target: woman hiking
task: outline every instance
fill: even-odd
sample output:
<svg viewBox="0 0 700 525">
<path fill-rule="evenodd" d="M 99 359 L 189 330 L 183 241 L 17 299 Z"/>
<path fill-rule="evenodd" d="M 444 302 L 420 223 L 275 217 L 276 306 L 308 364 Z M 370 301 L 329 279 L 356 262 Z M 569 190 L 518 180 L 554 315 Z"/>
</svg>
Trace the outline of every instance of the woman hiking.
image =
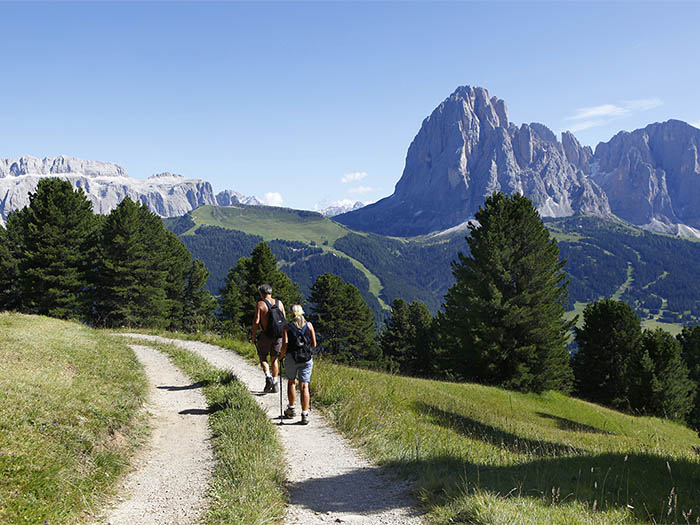
<svg viewBox="0 0 700 525">
<path fill-rule="evenodd" d="M 296 382 L 298 378 L 299 383 L 301 402 L 301 424 L 306 425 L 309 421 L 309 411 L 310 399 L 309 384 L 313 366 L 313 350 L 316 346 L 316 336 L 312 323 L 305 321 L 304 312 L 302 306 L 295 303 L 291 310 L 293 318 L 284 328 L 281 353 L 285 367 L 285 374 L 288 380 L 288 406 L 284 412 L 284 418 L 291 419 L 296 417 L 295 401 L 296 397 Z"/>
</svg>

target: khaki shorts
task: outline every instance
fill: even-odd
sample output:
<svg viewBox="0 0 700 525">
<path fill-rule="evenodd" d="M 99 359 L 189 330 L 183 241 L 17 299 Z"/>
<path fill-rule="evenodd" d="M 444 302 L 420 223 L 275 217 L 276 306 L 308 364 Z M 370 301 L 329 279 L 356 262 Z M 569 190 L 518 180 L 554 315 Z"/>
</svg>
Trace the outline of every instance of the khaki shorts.
<svg viewBox="0 0 700 525">
<path fill-rule="evenodd" d="M 282 338 L 273 339 L 264 333 L 260 333 L 257 337 L 256 346 L 258 353 L 258 355 L 261 360 L 265 360 L 268 356 L 279 358 L 281 356 Z"/>
</svg>

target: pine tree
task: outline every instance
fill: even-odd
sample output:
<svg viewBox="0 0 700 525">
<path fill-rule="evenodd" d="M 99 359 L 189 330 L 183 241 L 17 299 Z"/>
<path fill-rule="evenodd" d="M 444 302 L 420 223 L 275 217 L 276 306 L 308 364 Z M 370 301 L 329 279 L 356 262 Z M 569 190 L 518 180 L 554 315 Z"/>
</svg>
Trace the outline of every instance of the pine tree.
<svg viewBox="0 0 700 525">
<path fill-rule="evenodd" d="M 22 308 L 26 312 L 42 314 L 62 318 L 87 316 L 91 307 L 90 285 L 86 280 L 94 259 L 94 243 L 95 223 L 91 205 L 81 187 L 74 191 L 69 182 L 54 178 L 47 178 L 39 181 L 35 193 L 30 194 L 30 203 L 26 208 L 8 217 L 8 226 L 12 231 L 11 238 L 17 242 L 16 257 Z"/>
<path fill-rule="evenodd" d="M 102 237 L 102 251 L 98 297 L 98 312 L 103 323 L 109 326 L 148 326 L 165 327 L 168 323 L 169 307 L 167 297 L 167 281 L 168 277 L 166 239 L 162 221 L 145 206 L 134 203 L 130 198 L 126 197 L 108 216 L 105 222 Z"/>
<path fill-rule="evenodd" d="M 303 296 L 299 291 L 298 286 L 290 280 L 288 276 L 277 268 L 277 261 L 266 242 L 261 242 L 255 247 L 250 256 L 237 263 L 235 273 L 236 277 L 235 282 L 240 291 L 240 298 L 239 309 L 244 328 L 252 325 L 256 305 L 259 299 L 258 287 L 265 283 L 272 287 L 272 295 L 283 302 L 287 311 L 294 304 L 302 304 Z"/>
<path fill-rule="evenodd" d="M 522 391 L 540 391 L 551 389 L 569 392 L 573 379 L 566 343 L 572 324 L 563 319 L 568 296 L 568 283 L 563 272 L 565 261 L 559 261 L 559 251 L 555 240 L 551 238 L 531 201 L 524 196 L 495 193 L 488 198 L 475 217 L 478 225 L 470 224 L 470 236 L 467 240 L 472 255 L 459 254 L 452 267 L 456 281 L 446 296 L 445 311 L 446 326 L 458 347 L 454 349 L 453 373 L 468 379 Z"/>
<path fill-rule="evenodd" d="M 577 394 L 584 399 L 625 410 L 629 406 L 628 395 L 629 384 L 628 371 L 630 360 L 641 343 L 642 335 L 640 320 L 631 307 L 623 301 L 608 299 L 594 302 L 586 306 L 583 313 L 584 319 L 583 328 L 576 328 L 576 341 L 579 348 L 573 360 Z"/>
<path fill-rule="evenodd" d="M 393 302 L 391 316 L 385 324 L 385 328 L 380 337 L 380 347 L 390 369 L 409 375 L 423 375 L 428 374 L 433 370 L 433 365 L 430 344 L 430 336 L 432 317 L 426 306 L 418 301 L 413 301 L 409 306 L 402 298 L 398 298 Z"/>
<path fill-rule="evenodd" d="M 183 301 L 183 329 L 190 331 L 199 331 L 210 326 L 213 319 L 216 307 L 216 302 L 205 287 L 209 274 L 203 262 L 194 259 L 189 270 L 186 275 L 185 286 Z"/>
<path fill-rule="evenodd" d="M 192 257 L 185 246 L 174 233 L 163 229 L 163 242 L 161 250 L 160 265 L 167 270 L 165 282 L 166 302 L 170 329 L 186 329 L 190 322 L 185 305 L 187 292 L 186 287 L 188 278 L 192 270 Z"/>
<path fill-rule="evenodd" d="M 241 257 L 238 261 L 235 267 L 230 268 L 224 282 L 224 287 L 220 289 L 219 308 L 220 306 L 220 318 L 224 323 L 224 329 L 232 332 L 245 331 L 242 320 L 244 315 L 249 307 L 248 303 L 243 299 L 243 291 L 246 286 L 246 279 L 250 258 L 245 257 Z"/>
<path fill-rule="evenodd" d="M 690 380 L 687 366 L 683 363 L 681 344 L 669 333 L 660 328 L 655 330 L 647 330 L 643 333 L 641 345 L 637 347 L 632 357 L 628 368 L 629 394 L 630 408 L 645 414 L 683 421 L 693 408 L 696 385 Z"/>
<path fill-rule="evenodd" d="M 0 311 L 17 309 L 20 305 L 20 292 L 17 285 L 18 279 L 18 266 L 8 232 L 0 225 Z"/>
<path fill-rule="evenodd" d="M 688 423 L 697 430 L 700 431 L 700 326 L 689 326 L 683 328 L 681 333 L 677 337 L 682 347 L 682 356 L 685 363 L 689 370 L 689 377 L 694 384 L 695 390 L 695 398 L 693 407 L 687 418 Z"/>
<path fill-rule="evenodd" d="M 381 356 L 376 340 L 374 316 L 356 288 L 335 275 L 326 273 L 318 277 L 311 288 L 312 320 L 319 340 L 326 350 L 325 354 L 341 362 L 352 364 L 377 364 Z"/>
</svg>

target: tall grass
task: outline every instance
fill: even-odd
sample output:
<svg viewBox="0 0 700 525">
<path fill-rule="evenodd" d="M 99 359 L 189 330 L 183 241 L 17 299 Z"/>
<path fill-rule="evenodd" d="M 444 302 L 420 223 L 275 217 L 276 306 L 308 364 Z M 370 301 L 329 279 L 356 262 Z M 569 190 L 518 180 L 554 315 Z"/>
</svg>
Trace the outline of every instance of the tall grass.
<svg viewBox="0 0 700 525">
<path fill-rule="evenodd" d="M 388 375 L 321 362 L 315 367 L 312 382 L 312 401 L 325 407 L 337 427 L 379 462 L 417 481 L 417 493 L 437 523 L 630 523 L 635 521 L 658 523 L 695 523 L 700 509 L 700 440 L 695 433 L 678 424 L 654 418 L 633 417 L 552 392 L 525 395 L 480 385 L 448 383 Z"/>
<path fill-rule="evenodd" d="M 41 317 L 0 312 L 0 523 L 75 523 L 96 509 L 110 490 L 114 480 L 128 465 L 132 450 L 146 437 L 146 422 L 138 413 L 146 394 L 147 383 L 142 369 L 126 345 L 78 324 Z"/>
<path fill-rule="evenodd" d="M 431 523 L 531 524 L 700 523 L 700 438 L 688 428 L 663 419 L 631 416 L 552 392 L 524 394 L 473 384 L 461 384 L 410 378 L 345 367 L 317 358 L 311 382 L 312 407 L 322 409 L 336 427 L 378 463 L 390 468 L 406 479 L 415 480 L 415 494 L 428 510 Z M 255 355 L 252 344 L 199 335 L 194 337 L 234 349 L 251 358 Z"/>
<path fill-rule="evenodd" d="M 197 384 L 201 386 L 207 401 L 209 412 L 209 421 L 216 460 L 214 479 L 209 490 L 210 505 L 202 520 L 205 524 L 224 524 L 257 525 L 280 522 L 285 512 L 286 491 L 284 487 L 285 481 L 285 468 L 283 450 L 276 431 L 265 414 L 250 395 L 246 387 L 231 374 L 214 367 L 198 355 L 172 345 L 143 340 L 143 344 L 162 351 Z"/>
</svg>

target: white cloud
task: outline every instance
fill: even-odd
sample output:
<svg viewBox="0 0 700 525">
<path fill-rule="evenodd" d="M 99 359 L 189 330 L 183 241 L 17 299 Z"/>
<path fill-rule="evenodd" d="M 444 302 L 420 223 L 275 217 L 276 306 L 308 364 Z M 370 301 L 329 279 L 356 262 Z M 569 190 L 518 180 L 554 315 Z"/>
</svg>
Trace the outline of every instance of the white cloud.
<svg viewBox="0 0 700 525">
<path fill-rule="evenodd" d="M 346 174 L 341 178 L 341 182 L 344 183 L 354 182 L 359 181 L 367 177 L 369 173 L 365 172 L 353 172 L 355 173 L 350 173 Z"/>
<path fill-rule="evenodd" d="M 585 108 L 579 108 L 574 115 L 566 118 L 566 120 L 578 120 L 589 119 L 595 117 L 606 117 L 624 115 L 627 111 L 622 107 L 611 104 L 602 105 Z"/>
<path fill-rule="evenodd" d="M 614 104 L 606 104 L 590 107 L 578 108 L 573 115 L 565 118 L 566 121 L 573 122 L 566 128 L 570 131 L 574 132 L 605 125 L 615 120 L 640 112 L 645 111 L 661 106 L 664 103 L 658 98 L 627 100 L 618 105 Z"/>
<path fill-rule="evenodd" d="M 270 192 L 265 194 L 262 200 L 266 205 L 273 206 L 281 206 L 283 202 L 283 198 L 279 192 Z"/>
<path fill-rule="evenodd" d="M 366 186 L 357 186 L 359 187 L 352 188 L 348 190 L 348 194 L 355 195 L 363 194 L 368 193 L 374 190 L 374 188 Z"/>
<path fill-rule="evenodd" d="M 696 128 L 700 129 L 700 121 L 696 121 L 698 122 L 691 122 L 690 125 Z"/>
</svg>

